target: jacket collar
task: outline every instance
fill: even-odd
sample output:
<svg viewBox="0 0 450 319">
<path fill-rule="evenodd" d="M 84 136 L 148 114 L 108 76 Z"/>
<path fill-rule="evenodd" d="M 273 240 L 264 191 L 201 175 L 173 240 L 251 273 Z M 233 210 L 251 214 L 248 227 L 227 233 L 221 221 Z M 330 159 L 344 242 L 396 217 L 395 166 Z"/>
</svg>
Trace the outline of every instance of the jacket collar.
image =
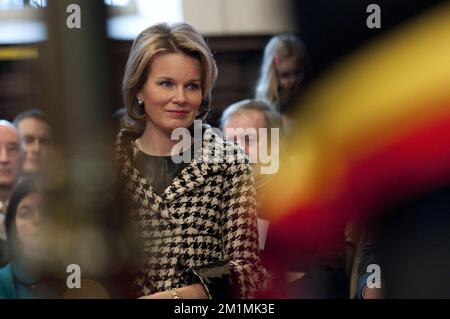
<svg viewBox="0 0 450 319">
<path fill-rule="evenodd" d="M 208 130 L 209 126 L 203 125 L 201 147 L 194 150 L 195 154 L 189 165 L 187 165 L 164 192 L 160 197 L 144 177 L 133 165 L 133 150 L 132 143 L 139 135 L 123 129 L 119 132 L 116 141 L 116 152 L 122 176 L 124 180 L 127 190 L 131 195 L 135 201 L 142 205 L 146 206 L 156 213 L 160 214 L 160 217 L 171 219 L 170 213 L 168 212 L 167 207 L 170 203 L 189 191 L 202 185 L 206 181 L 206 177 L 220 169 L 219 165 L 214 165 L 217 161 L 219 153 L 224 151 L 224 143 L 222 139 L 215 134 L 209 134 Z"/>
</svg>

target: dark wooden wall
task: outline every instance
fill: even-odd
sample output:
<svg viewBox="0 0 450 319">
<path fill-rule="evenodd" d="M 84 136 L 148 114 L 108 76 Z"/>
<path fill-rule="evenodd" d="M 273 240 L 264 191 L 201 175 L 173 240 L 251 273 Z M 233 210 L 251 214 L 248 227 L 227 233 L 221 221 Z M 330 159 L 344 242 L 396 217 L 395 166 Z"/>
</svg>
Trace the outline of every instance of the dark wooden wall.
<svg viewBox="0 0 450 319">
<path fill-rule="evenodd" d="M 255 84 L 257 79 L 262 56 L 262 52 L 269 36 L 220 36 L 207 38 L 210 47 L 214 53 L 219 71 L 218 79 L 213 92 L 212 109 L 207 120 L 215 126 L 224 108 L 232 103 L 245 98 L 252 98 Z M 0 60 L 0 118 L 11 120 L 19 112 L 39 105 L 39 85 L 45 84 L 45 79 L 39 73 L 39 60 L 18 60 L 14 61 Z M 111 41 L 111 53 L 110 57 L 111 73 L 111 113 L 122 106 L 122 100 L 120 87 L 124 69 L 132 41 Z"/>
<path fill-rule="evenodd" d="M 44 79 L 40 79 L 38 69 L 39 66 L 37 60 L 0 60 L 0 119 L 12 120 L 16 114 L 23 110 L 25 110 L 37 105 L 37 92 L 39 88 L 39 83 Z"/>
</svg>

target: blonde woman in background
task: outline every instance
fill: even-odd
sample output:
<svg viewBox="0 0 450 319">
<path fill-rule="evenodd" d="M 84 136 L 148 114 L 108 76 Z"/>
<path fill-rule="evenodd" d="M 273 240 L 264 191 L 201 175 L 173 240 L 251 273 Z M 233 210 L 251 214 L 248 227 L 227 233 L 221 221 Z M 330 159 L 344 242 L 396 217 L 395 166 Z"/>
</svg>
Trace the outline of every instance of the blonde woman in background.
<svg viewBox="0 0 450 319">
<path fill-rule="evenodd" d="M 284 34 L 272 37 L 266 46 L 264 50 L 263 60 L 260 71 L 260 76 L 257 82 L 255 98 L 259 100 L 265 101 L 274 107 L 277 111 L 281 113 L 287 129 L 291 127 L 291 104 L 294 98 L 305 79 L 308 63 L 308 57 L 306 49 L 301 39 L 292 34 Z"/>
</svg>

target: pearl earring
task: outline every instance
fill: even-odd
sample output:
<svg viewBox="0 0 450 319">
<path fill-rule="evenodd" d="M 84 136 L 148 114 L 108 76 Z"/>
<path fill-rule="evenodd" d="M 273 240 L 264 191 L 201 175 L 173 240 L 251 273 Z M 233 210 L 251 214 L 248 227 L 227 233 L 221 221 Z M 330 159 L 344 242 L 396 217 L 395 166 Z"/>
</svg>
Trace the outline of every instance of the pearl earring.
<svg viewBox="0 0 450 319">
<path fill-rule="evenodd" d="M 143 99 L 138 98 L 138 105 L 142 106 L 144 103 L 142 100 Z"/>
</svg>

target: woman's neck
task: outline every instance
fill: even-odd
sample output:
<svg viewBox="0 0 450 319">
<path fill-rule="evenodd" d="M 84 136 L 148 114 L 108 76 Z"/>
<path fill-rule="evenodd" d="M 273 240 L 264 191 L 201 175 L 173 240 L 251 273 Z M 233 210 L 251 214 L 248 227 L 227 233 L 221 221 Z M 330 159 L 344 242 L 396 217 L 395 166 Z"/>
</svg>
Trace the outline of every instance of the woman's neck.
<svg viewBox="0 0 450 319">
<path fill-rule="evenodd" d="M 160 130 L 156 128 L 150 123 L 147 122 L 142 136 L 137 139 L 136 142 L 137 145 L 140 150 L 147 154 L 157 156 L 171 156 L 173 148 L 179 141 L 171 139 L 171 133 Z"/>
</svg>

